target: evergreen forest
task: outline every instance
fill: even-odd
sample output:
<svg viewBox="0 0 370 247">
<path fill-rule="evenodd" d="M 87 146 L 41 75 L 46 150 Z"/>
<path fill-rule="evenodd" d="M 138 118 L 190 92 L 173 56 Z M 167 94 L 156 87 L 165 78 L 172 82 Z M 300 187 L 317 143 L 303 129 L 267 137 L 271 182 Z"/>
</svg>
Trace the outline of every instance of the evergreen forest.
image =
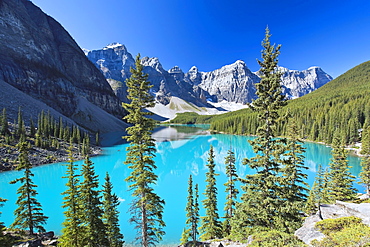
<svg viewBox="0 0 370 247">
<path fill-rule="evenodd" d="M 236 158 L 231 146 L 223 160 L 228 180 L 224 184 L 226 199 L 223 212 L 219 212 L 219 194 L 215 160 L 217 155 L 210 144 L 206 163 L 205 190 L 200 191 L 191 174 L 188 178 L 187 199 L 184 208 L 185 222 L 178 222 L 185 226 L 179 242 L 184 246 L 198 246 L 209 241 L 221 240 L 247 243 L 251 246 L 307 246 L 293 234 L 301 227 L 305 217 L 316 215 L 323 219 L 321 212 L 324 204 L 333 203 L 338 200 L 348 202 L 368 202 L 357 198 L 357 192 L 353 185 L 355 178 L 349 171 L 347 145 L 362 141 L 362 170 L 359 181 L 366 186 L 368 194 L 370 189 L 370 106 L 367 98 L 370 88 L 368 83 L 370 72 L 370 62 L 361 64 L 314 92 L 296 100 L 288 101 L 282 93 L 281 76 L 277 69 L 281 46 L 272 44 L 270 31 L 267 27 L 262 44 L 260 65 L 261 81 L 256 84 L 256 98 L 247 109 L 216 116 L 199 116 L 193 113 L 181 114 L 172 122 L 193 123 L 210 123 L 213 131 L 257 136 L 249 142 L 254 152 L 254 157 L 243 157 L 242 164 L 254 172 L 239 178 L 235 165 Z M 120 232 L 119 215 L 118 206 L 120 202 L 113 190 L 110 174 L 106 173 L 104 184 L 100 186 L 91 157 L 90 134 L 74 126 L 70 126 L 42 111 L 38 117 L 37 124 L 30 120 L 30 126 L 26 127 L 20 108 L 17 121 L 10 125 L 5 108 L 0 119 L 0 146 L 18 157 L 12 159 L 2 155 L 2 163 L 9 163 L 11 167 L 23 172 L 22 176 L 10 182 L 18 185 L 14 222 L 9 227 L 0 222 L 0 245 L 7 247 L 28 240 L 41 239 L 37 233 L 46 234 L 44 226 L 50 216 L 44 215 L 41 204 L 37 199 L 37 186 L 34 182 L 29 152 L 38 148 L 49 150 L 64 150 L 67 154 L 65 181 L 66 189 L 63 193 L 64 220 L 62 234 L 54 245 L 69 247 L 116 247 L 125 245 L 124 234 Z M 155 106 L 148 75 L 144 73 L 139 53 L 131 70 L 131 76 L 126 81 L 129 102 L 122 104 L 128 114 L 123 118 L 130 124 L 124 137 L 129 143 L 124 163 L 130 170 L 130 174 L 121 180 L 131 193 L 132 200 L 128 213 L 128 219 L 136 231 L 135 244 L 146 247 L 158 245 L 164 238 L 166 224 L 164 217 L 166 202 L 155 192 L 159 177 L 154 159 L 156 152 L 156 145 L 151 135 L 156 124 L 146 108 Z M 370 242 L 368 236 L 370 227 L 363 224 L 358 217 L 320 220 L 315 226 L 326 236 L 312 242 L 313 246 L 368 246 Z M 306 181 L 305 151 L 302 139 L 332 143 L 332 156 L 328 169 L 319 168 L 314 184 L 310 188 Z M 79 170 L 76 164 L 75 159 L 83 159 L 84 163 Z M 0 206 L 6 203 L 6 198 L 0 198 Z M 205 200 L 198 200 L 201 192 Z M 348 236 L 353 236 L 353 242 L 348 240 Z M 202 208 L 205 215 L 199 215 Z M 99 143 L 97 134 L 95 144 Z"/>
<path fill-rule="evenodd" d="M 340 138 L 346 145 L 353 144 L 361 140 L 361 133 L 370 123 L 370 104 L 368 98 L 370 91 L 369 76 L 370 78 L 370 60 L 355 67 L 313 92 L 294 100 L 289 100 L 286 106 L 279 110 L 279 114 L 283 117 L 289 115 L 293 117 L 299 131 L 299 136 L 307 140 L 322 142 L 329 144 L 333 143 L 335 132 L 339 130 Z M 211 116 L 201 116 L 195 113 L 184 113 L 180 114 L 171 122 L 188 124 L 197 123 L 207 123 L 211 124 L 210 129 L 214 131 L 242 135 L 256 135 L 260 123 L 257 116 L 258 114 L 250 109 L 244 109 L 238 111 L 226 113 L 221 115 Z M 288 121 L 283 119 L 277 126 L 277 134 L 280 136 L 287 136 L 288 132 Z"/>
</svg>

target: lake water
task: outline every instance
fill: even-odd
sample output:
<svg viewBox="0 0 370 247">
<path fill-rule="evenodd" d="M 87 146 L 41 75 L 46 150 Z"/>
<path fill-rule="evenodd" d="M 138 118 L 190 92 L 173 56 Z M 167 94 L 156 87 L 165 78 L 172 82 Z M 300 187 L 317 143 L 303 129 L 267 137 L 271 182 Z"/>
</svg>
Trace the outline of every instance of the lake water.
<svg viewBox="0 0 370 247">
<path fill-rule="evenodd" d="M 223 210 L 225 199 L 225 194 L 223 185 L 226 181 L 224 159 L 230 146 L 235 153 L 237 162 L 236 164 L 239 176 L 244 176 L 253 172 L 241 164 L 242 158 L 254 156 L 252 149 L 248 142 L 252 137 L 217 134 L 210 134 L 202 128 L 180 126 L 178 127 L 162 127 L 152 135 L 157 141 L 156 145 L 157 153 L 155 160 L 157 166 L 158 182 L 155 188 L 156 193 L 166 201 L 164 219 L 167 225 L 164 240 L 161 244 L 168 246 L 177 246 L 185 223 L 185 209 L 189 174 L 193 174 L 193 182 L 199 184 L 200 200 L 204 199 L 202 194 L 205 189 L 205 177 L 209 146 L 213 145 L 215 152 L 216 172 L 220 174 L 217 178 L 218 190 L 219 215 L 223 217 Z M 133 241 L 135 233 L 132 226 L 128 222 L 129 216 L 127 212 L 131 194 L 128 190 L 128 184 L 123 180 L 129 175 L 130 171 L 124 163 L 126 156 L 127 143 L 103 149 L 103 155 L 91 158 L 95 165 L 96 172 L 99 176 L 101 184 L 104 183 L 105 172 L 109 172 L 114 188 L 114 192 L 119 196 L 121 203 L 119 207 L 121 228 L 127 242 Z M 65 189 L 66 179 L 60 178 L 65 175 L 66 167 L 61 163 L 33 167 L 34 179 L 38 193 L 37 198 L 43 206 L 44 214 L 49 217 L 45 228 L 60 234 L 63 219 L 62 198 L 61 194 Z M 22 172 L 11 171 L 0 174 L 0 197 L 8 199 L 3 208 L 0 208 L 2 214 L 0 218 L 8 227 L 14 220 L 13 212 L 16 207 L 15 202 L 17 197 L 16 192 L 18 185 L 10 185 L 9 182 L 21 176 Z M 310 167 L 307 172 L 309 184 L 312 184 L 318 164 L 327 166 L 331 157 L 331 148 L 324 145 L 312 143 L 305 143 L 306 153 L 305 163 Z M 351 172 L 357 176 L 360 171 L 360 158 L 349 155 L 348 159 L 351 166 Z M 360 192 L 364 192 L 364 188 L 356 183 L 355 186 Z M 78 165 L 84 162 L 79 160 Z"/>
</svg>

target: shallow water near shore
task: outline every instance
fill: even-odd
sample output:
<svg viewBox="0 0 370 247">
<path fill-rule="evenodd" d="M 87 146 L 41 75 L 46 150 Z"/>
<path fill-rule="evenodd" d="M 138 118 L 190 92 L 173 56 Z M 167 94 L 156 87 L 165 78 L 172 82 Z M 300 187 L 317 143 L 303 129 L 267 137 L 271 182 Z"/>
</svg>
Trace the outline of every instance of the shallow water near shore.
<svg viewBox="0 0 370 247">
<path fill-rule="evenodd" d="M 224 160 L 230 147 L 235 153 L 237 162 L 236 166 L 240 177 L 254 172 L 241 164 L 243 158 L 255 156 L 248 142 L 252 137 L 217 134 L 209 134 L 204 128 L 183 126 L 161 127 L 152 135 L 156 140 L 157 151 L 155 161 L 157 168 L 158 181 L 154 188 L 156 193 L 166 201 L 164 219 L 167 225 L 165 229 L 166 233 L 160 245 L 165 246 L 178 246 L 182 231 L 185 225 L 185 210 L 189 174 L 193 175 L 193 181 L 199 185 L 200 200 L 204 199 L 202 194 L 205 189 L 205 177 L 209 146 L 213 145 L 215 152 L 216 172 L 221 175 L 217 176 L 219 214 L 222 218 L 225 199 L 224 184 L 226 180 Z M 129 144 L 122 144 L 103 148 L 103 155 L 90 158 L 95 164 L 95 171 L 99 176 L 100 183 L 103 184 L 106 171 L 110 174 L 114 192 L 120 197 L 121 204 L 119 205 L 121 230 L 125 237 L 126 243 L 130 243 L 135 237 L 134 227 L 128 223 L 129 215 L 128 210 L 131 199 L 131 193 L 128 189 L 128 185 L 124 180 L 131 172 L 123 163 L 126 158 L 126 148 Z M 38 193 L 37 198 L 42 205 L 44 213 L 49 218 L 45 227 L 48 231 L 54 231 L 57 235 L 61 233 L 62 223 L 64 218 L 62 206 L 62 198 L 61 194 L 65 189 L 66 179 L 61 177 L 65 175 L 66 167 L 61 163 L 33 167 L 34 179 Z M 16 192 L 18 185 L 10 185 L 9 182 L 21 176 L 22 172 L 11 171 L 0 174 L 0 197 L 8 200 L 0 210 L 2 214 L 0 218 L 8 227 L 14 220 L 13 212 L 16 207 L 15 202 L 17 198 Z M 318 163 L 325 167 L 329 164 L 331 156 L 331 148 L 324 145 L 313 143 L 305 143 L 306 153 L 305 163 L 310 167 L 307 171 L 309 185 L 313 183 Z M 360 157 L 350 155 L 348 159 L 351 166 L 351 173 L 357 177 L 360 171 Z M 355 182 L 354 186 L 361 192 L 365 192 L 363 187 Z M 84 162 L 78 160 L 78 165 Z M 201 215 L 205 214 L 201 211 Z"/>
</svg>

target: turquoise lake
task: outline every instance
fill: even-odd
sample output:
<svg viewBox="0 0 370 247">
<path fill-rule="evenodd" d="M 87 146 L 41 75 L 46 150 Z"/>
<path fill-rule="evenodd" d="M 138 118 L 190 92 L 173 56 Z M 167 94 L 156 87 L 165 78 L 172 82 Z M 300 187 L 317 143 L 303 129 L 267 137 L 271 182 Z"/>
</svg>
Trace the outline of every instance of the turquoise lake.
<svg viewBox="0 0 370 247">
<path fill-rule="evenodd" d="M 235 153 L 237 161 L 236 165 L 240 177 L 252 173 L 247 167 L 241 164 L 243 158 L 255 156 L 248 142 L 252 137 L 217 134 L 210 134 L 202 128 L 181 126 L 179 127 L 162 127 L 152 135 L 157 141 L 156 145 L 157 151 L 155 161 L 157 166 L 158 182 L 155 188 L 156 193 L 166 201 L 164 219 L 167 225 L 165 229 L 166 234 L 161 245 L 172 246 L 177 246 L 185 223 L 185 209 L 189 174 L 193 175 L 194 183 L 199 183 L 200 200 L 203 199 L 204 184 L 209 147 L 212 143 L 214 147 L 217 174 L 218 191 L 219 214 L 222 218 L 225 199 L 225 194 L 223 185 L 226 181 L 224 159 L 231 146 Z M 131 194 L 128 190 L 128 184 L 123 180 L 129 175 L 130 171 L 124 163 L 126 156 L 126 148 L 129 144 L 124 144 L 103 148 L 103 154 L 92 158 L 96 172 L 99 176 L 101 185 L 104 181 L 105 173 L 109 172 L 114 187 L 114 191 L 120 199 L 121 203 L 119 207 L 121 228 L 124 235 L 126 243 L 130 243 L 136 235 L 133 226 L 128 223 L 129 216 L 128 211 Z M 66 179 L 63 179 L 66 169 L 62 162 L 33 168 L 34 178 L 38 193 L 37 198 L 43 206 L 44 214 L 49 217 L 45 229 L 60 234 L 63 219 L 62 198 L 61 194 L 65 189 Z M 18 185 L 10 185 L 8 182 L 22 176 L 20 172 L 13 171 L 0 173 L 0 197 L 8 200 L 0 210 L 2 214 L 0 220 L 4 222 L 6 226 L 10 225 L 14 220 L 13 212 L 16 207 L 15 202 L 17 197 L 16 192 Z M 309 185 L 313 182 L 318 164 L 325 166 L 329 164 L 331 156 L 331 148 L 324 145 L 313 143 L 305 143 L 306 153 L 305 163 L 310 167 L 307 171 Z M 352 174 L 358 176 L 360 169 L 360 158 L 350 155 L 348 158 Z M 354 185 L 360 192 L 364 192 L 364 188 L 356 183 Z M 78 160 L 78 165 L 84 162 Z"/>
</svg>

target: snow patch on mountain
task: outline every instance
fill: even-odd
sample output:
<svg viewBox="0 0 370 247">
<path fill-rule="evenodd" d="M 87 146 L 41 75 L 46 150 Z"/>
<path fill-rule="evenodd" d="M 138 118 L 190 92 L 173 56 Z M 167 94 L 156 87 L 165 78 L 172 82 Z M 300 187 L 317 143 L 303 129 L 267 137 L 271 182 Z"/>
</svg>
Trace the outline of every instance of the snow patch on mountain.
<svg viewBox="0 0 370 247">
<path fill-rule="evenodd" d="M 260 81 L 260 72 L 251 72 L 243 60 L 238 60 L 232 64 L 226 65 L 216 70 L 208 72 L 202 72 L 195 66 L 191 67 L 189 71 L 185 73 L 180 67 L 175 66 L 168 70 L 163 68 L 158 58 L 142 57 L 141 62 L 144 67 L 143 72 L 148 74 L 148 80 L 152 83 L 153 87 L 151 91 L 155 97 L 156 106 L 150 110 L 164 117 L 173 118 L 177 112 L 192 111 L 201 114 L 213 114 L 245 108 L 247 103 L 249 103 L 256 98 L 256 93 L 255 84 Z M 102 72 L 114 88 L 115 92 L 122 101 L 127 101 L 126 86 L 124 82 L 131 75 L 130 68 L 134 66 L 135 61 L 124 45 L 117 43 L 112 43 L 100 50 L 95 50 L 91 51 L 85 50 L 87 56 Z M 315 90 L 333 79 L 319 67 L 314 66 L 302 71 L 288 69 L 283 67 L 277 67 L 282 74 L 282 82 L 283 92 L 288 99 L 300 97 Z M 122 83 L 117 87 L 117 81 Z"/>
</svg>

